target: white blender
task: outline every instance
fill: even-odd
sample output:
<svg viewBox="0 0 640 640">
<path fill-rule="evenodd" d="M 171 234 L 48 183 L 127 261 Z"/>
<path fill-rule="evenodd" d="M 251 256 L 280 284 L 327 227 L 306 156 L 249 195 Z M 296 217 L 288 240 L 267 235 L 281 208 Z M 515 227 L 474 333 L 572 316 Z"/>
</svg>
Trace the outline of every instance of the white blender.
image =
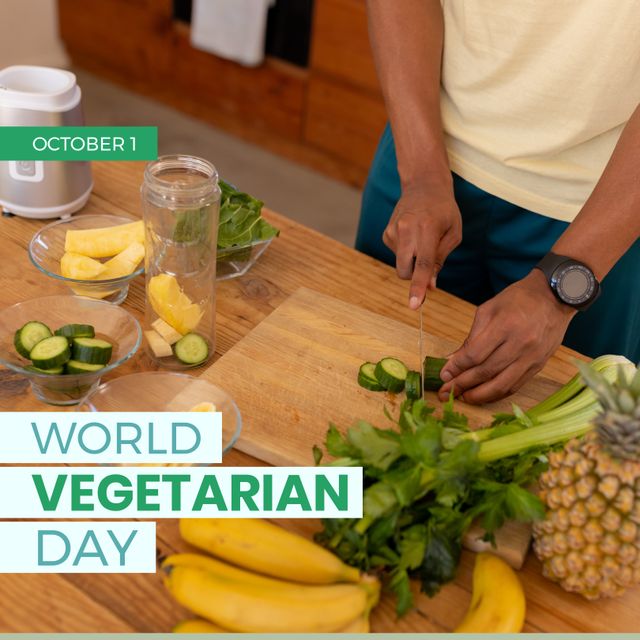
<svg viewBox="0 0 640 640">
<path fill-rule="evenodd" d="M 27 218 L 66 218 L 83 207 L 89 198 L 93 185 L 89 161 L 51 161 L 29 160 L 25 161 L 0 161 L 0 205 L 3 211 Z M 84 124 L 81 106 L 81 92 L 73 73 L 58 69 L 34 66 L 11 66 L 0 71 L 0 126 L 80 126 Z"/>
</svg>

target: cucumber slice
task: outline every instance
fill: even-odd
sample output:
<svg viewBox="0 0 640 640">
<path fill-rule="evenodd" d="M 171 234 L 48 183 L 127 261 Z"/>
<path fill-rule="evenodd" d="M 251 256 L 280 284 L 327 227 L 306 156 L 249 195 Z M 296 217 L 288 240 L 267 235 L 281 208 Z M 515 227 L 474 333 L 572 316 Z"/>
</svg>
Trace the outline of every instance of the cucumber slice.
<svg viewBox="0 0 640 640">
<path fill-rule="evenodd" d="M 424 389 L 427 391 L 438 391 L 444 383 L 440 376 L 440 372 L 447 363 L 447 359 L 443 358 L 437 358 L 426 356 L 423 364 L 424 384 Z"/>
<path fill-rule="evenodd" d="M 32 365 L 29 365 L 24 368 L 37 373 L 51 375 L 60 375 L 64 373 L 64 366 L 61 366 L 49 369 L 41 369 Z"/>
<path fill-rule="evenodd" d="M 421 376 L 418 371 L 409 371 L 406 378 L 405 383 L 405 391 L 408 398 L 412 400 L 416 400 L 422 398 L 422 385 Z"/>
<path fill-rule="evenodd" d="M 406 378 L 408 373 L 408 369 L 405 364 L 396 358 L 386 357 L 381 360 L 376 364 L 374 372 L 375 377 L 384 389 L 393 392 L 400 392 L 404 387 Z"/>
<path fill-rule="evenodd" d="M 72 338 L 78 338 L 82 337 L 91 338 L 95 337 L 95 331 L 93 326 L 85 324 L 68 324 L 61 327 L 55 331 L 55 335 L 67 337 L 71 341 Z"/>
<path fill-rule="evenodd" d="M 51 330 L 45 325 L 38 321 L 30 321 L 17 330 L 14 336 L 14 345 L 18 353 L 25 358 L 29 358 L 30 352 L 37 343 L 52 336 Z"/>
<path fill-rule="evenodd" d="M 104 340 L 95 338 L 73 338 L 72 343 L 72 355 L 73 359 L 84 363 L 95 364 L 100 364 L 104 365 L 108 363 L 112 354 L 112 345 L 108 342 Z"/>
<path fill-rule="evenodd" d="M 375 363 L 367 362 L 360 366 L 358 377 L 358 384 L 365 389 L 372 391 L 383 391 L 384 389 L 375 376 Z"/>
<path fill-rule="evenodd" d="M 68 342 L 66 338 L 62 336 L 53 336 L 40 341 L 32 349 L 29 356 L 34 366 L 40 369 L 52 369 L 60 366 L 67 362 L 70 358 L 70 351 Z"/>
<path fill-rule="evenodd" d="M 75 360 L 70 360 L 65 364 L 66 373 L 71 374 L 79 374 L 99 371 L 99 370 L 103 369 L 105 365 L 101 364 L 92 364 L 79 361 Z"/>
<path fill-rule="evenodd" d="M 209 354 L 209 348 L 207 343 L 202 336 L 194 333 L 188 333 L 179 340 L 174 346 L 174 352 L 177 358 L 182 362 L 186 364 L 197 364 L 206 360 Z"/>
</svg>

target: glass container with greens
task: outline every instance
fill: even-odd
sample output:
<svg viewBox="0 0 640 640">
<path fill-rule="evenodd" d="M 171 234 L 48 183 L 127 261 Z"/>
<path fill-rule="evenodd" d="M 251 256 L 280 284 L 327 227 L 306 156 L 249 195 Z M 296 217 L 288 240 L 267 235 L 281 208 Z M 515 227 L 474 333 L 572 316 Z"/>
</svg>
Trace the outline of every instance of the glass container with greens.
<svg viewBox="0 0 640 640">
<path fill-rule="evenodd" d="M 146 166 L 142 194 L 145 229 L 146 306 L 144 328 L 145 342 L 148 354 L 162 366 L 177 369 L 195 367 L 207 362 L 213 354 L 215 346 L 215 305 L 216 245 L 220 204 L 220 191 L 216 169 L 209 161 L 192 156 L 175 155 L 162 157 Z"/>
</svg>

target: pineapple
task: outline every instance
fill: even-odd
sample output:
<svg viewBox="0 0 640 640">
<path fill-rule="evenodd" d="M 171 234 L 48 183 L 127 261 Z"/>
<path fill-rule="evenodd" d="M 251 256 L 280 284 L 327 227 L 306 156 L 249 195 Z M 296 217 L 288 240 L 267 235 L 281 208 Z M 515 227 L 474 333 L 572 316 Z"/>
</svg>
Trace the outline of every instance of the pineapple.
<svg viewBox="0 0 640 640">
<path fill-rule="evenodd" d="M 175 276 L 164 274 L 159 274 L 151 278 L 148 283 L 148 294 L 152 307 L 159 317 L 179 333 L 183 335 L 194 330 L 201 320 L 203 313 L 199 305 L 193 302 L 182 290 Z"/>
<path fill-rule="evenodd" d="M 564 449 L 549 454 L 549 469 L 540 477 L 541 497 L 547 509 L 546 518 L 534 525 L 534 549 L 543 566 L 543 574 L 569 591 L 578 593 L 590 600 L 620 595 L 626 588 L 640 583 L 640 370 L 631 379 L 620 367 L 617 382 L 611 383 L 601 374 L 585 366 L 581 371 L 586 382 L 597 395 L 604 411 L 594 420 L 594 428 L 581 440 L 572 440 Z"/>
<path fill-rule="evenodd" d="M 136 269 L 145 256 L 145 248 L 143 243 L 139 242 L 134 242 L 109 260 L 104 263 L 104 270 L 99 279 L 110 279 L 123 277 L 132 274 Z"/>
<path fill-rule="evenodd" d="M 145 243 L 145 233 L 143 220 L 109 227 L 89 229 L 75 229 L 67 231 L 65 237 L 65 251 L 79 254 L 93 258 L 103 258 L 114 256 L 123 251 L 134 242 Z"/>
<path fill-rule="evenodd" d="M 84 280 L 99 279 L 106 269 L 105 264 L 86 256 L 69 252 L 66 252 L 61 259 L 60 268 L 60 272 L 63 277 L 79 280 Z"/>
</svg>

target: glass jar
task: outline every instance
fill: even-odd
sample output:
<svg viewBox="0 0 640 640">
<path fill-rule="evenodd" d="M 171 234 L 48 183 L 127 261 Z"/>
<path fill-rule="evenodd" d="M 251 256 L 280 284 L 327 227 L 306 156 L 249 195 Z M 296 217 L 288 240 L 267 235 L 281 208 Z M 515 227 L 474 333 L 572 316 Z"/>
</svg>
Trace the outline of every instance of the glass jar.
<svg viewBox="0 0 640 640">
<path fill-rule="evenodd" d="M 163 156 L 146 166 L 142 194 L 146 250 L 145 262 L 146 296 L 144 331 L 146 351 L 159 365 L 174 369 L 184 369 L 202 365 L 212 357 L 215 347 L 215 295 L 217 234 L 219 217 L 220 193 L 217 170 L 210 162 L 194 156 L 173 155 Z"/>
</svg>

